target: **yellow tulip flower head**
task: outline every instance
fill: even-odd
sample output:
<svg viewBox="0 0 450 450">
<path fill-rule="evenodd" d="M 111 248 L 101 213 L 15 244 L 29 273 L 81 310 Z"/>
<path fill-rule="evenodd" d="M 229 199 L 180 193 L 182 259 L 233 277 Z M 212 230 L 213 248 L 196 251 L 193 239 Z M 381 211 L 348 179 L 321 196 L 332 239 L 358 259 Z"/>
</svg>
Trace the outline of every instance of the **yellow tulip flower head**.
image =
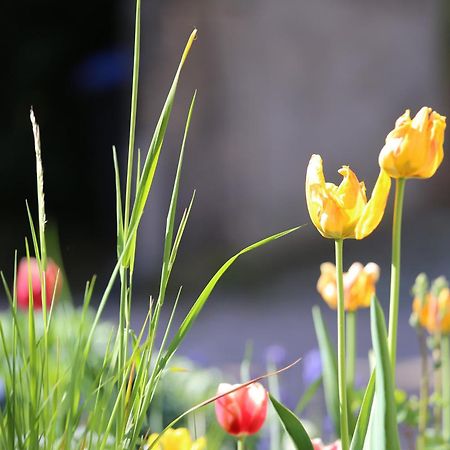
<svg viewBox="0 0 450 450">
<path fill-rule="evenodd" d="M 307 169 L 306 180 L 306 197 L 308 210 L 312 221 L 323 237 L 334 239 L 342 239 L 351 238 L 362 239 L 369 235 L 379 224 L 383 216 L 391 184 L 390 178 L 385 172 L 381 170 L 369 201 L 367 201 L 365 185 L 360 182 L 352 170 L 347 166 L 343 166 L 338 172 L 344 177 L 339 186 L 325 181 L 322 159 L 319 155 L 312 155 Z"/>
<path fill-rule="evenodd" d="M 378 265 L 374 263 L 369 263 L 365 266 L 358 262 L 354 262 L 350 267 L 348 271 L 343 274 L 344 292 L 344 302 L 346 311 L 355 311 L 360 308 L 369 307 L 371 300 L 375 293 L 375 285 L 379 278 L 380 269 Z M 337 291 L 336 274 L 336 268 L 334 264 L 328 262 L 321 264 L 320 268 L 321 272 L 317 285 L 317 290 L 328 305 L 333 309 L 337 308 L 338 295 Z"/>
<path fill-rule="evenodd" d="M 387 136 L 385 145 L 381 151 L 379 157 L 379 166 L 393 178 L 427 178 L 432 177 L 443 160 L 444 152 L 443 147 L 446 118 L 428 107 L 422 107 L 413 119 L 410 118 L 410 110 L 406 110 L 404 114 L 397 119 L 394 129 Z"/>
<path fill-rule="evenodd" d="M 202 437 L 194 441 L 192 439 L 189 432 L 186 428 L 182 428 L 174 429 L 170 428 L 162 435 L 158 443 L 155 448 L 157 450 L 206 450 L 206 439 Z M 148 442 L 149 445 L 153 443 L 158 436 L 158 434 L 154 433 L 149 437 Z"/>
</svg>

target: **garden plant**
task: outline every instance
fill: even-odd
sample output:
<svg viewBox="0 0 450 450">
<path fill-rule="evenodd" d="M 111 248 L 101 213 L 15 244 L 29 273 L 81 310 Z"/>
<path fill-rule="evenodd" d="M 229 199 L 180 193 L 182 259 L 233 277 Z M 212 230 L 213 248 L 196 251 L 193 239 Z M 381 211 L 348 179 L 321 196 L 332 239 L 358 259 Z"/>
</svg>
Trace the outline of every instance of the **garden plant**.
<svg viewBox="0 0 450 450">
<path fill-rule="evenodd" d="M 95 277 L 86 283 L 82 307 L 78 308 L 71 302 L 60 256 L 48 250 L 49 233 L 46 222 L 40 131 L 33 109 L 30 114 L 36 153 L 37 211 L 27 210 L 31 230 L 22 250 L 14 256 L 14 280 L 2 279 L 9 307 L 0 317 L 1 377 L 4 383 L 4 400 L 0 406 L 0 447 L 6 449 L 146 449 L 150 450 L 255 449 L 260 445 L 260 430 L 269 422 L 271 450 L 335 450 L 398 450 L 408 445 L 399 432 L 402 425 L 414 430 L 415 449 L 450 449 L 450 289 L 444 276 L 430 282 L 425 274 L 420 274 L 412 288 L 412 313 L 410 322 L 417 332 L 421 364 L 421 384 L 418 398 L 398 390 L 396 380 L 398 315 L 399 307 L 403 200 L 409 178 L 431 179 L 443 160 L 445 118 L 429 107 L 422 107 L 412 119 L 409 110 L 399 117 L 379 153 L 379 175 L 369 199 L 365 186 L 346 164 L 338 171 L 343 178 L 339 186 L 326 181 L 320 155 L 312 155 L 306 171 L 306 202 L 312 223 L 323 237 L 335 243 L 335 263 L 323 262 L 316 288 L 329 307 L 336 310 L 337 350 L 318 305 L 312 313 L 323 370 L 302 395 L 295 412 L 283 405 L 278 394 L 278 374 L 302 361 L 283 367 L 267 366 L 267 372 L 232 385 L 218 369 L 202 370 L 175 354 L 219 281 L 239 257 L 301 228 L 290 228 L 246 246 L 223 264 L 206 284 L 177 328 L 172 321 L 183 290 L 179 289 L 167 323 L 162 323 L 162 309 L 168 307 L 166 299 L 173 269 L 196 195 L 177 218 L 178 197 L 191 117 L 195 112 L 196 91 L 188 108 L 161 247 L 163 251 L 159 287 L 156 295 L 150 298 L 143 327 L 135 331 L 131 326 L 137 233 L 149 198 L 182 71 L 197 37 L 196 29 L 189 37 L 145 156 L 135 149 L 140 53 L 140 0 L 137 0 L 128 156 L 123 174 L 114 147 L 112 157 L 115 173 L 116 203 L 117 257 L 106 286 L 98 288 Z M 375 232 L 384 215 L 391 187 L 395 190 L 393 219 L 391 276 L 388 323 L 376 295 L 376 283 L 382 274 L 376 263 L 354 263 L 344 272 L 344 244 L 347 239 L 361 240 Z M 356 386 L 357 315 L 360 308 L 370 308 L 372 352 L 369 362 L 371 374 L 363 390 Z M 307 405 L 321 393 L 334 431 L 317 435 L 304 412 Z M 111 327 L 101 316 L 118 286 L 120 308 L 116 327 Z M 201 388 L 178 394 L 190 381 Z"/>
</svg>

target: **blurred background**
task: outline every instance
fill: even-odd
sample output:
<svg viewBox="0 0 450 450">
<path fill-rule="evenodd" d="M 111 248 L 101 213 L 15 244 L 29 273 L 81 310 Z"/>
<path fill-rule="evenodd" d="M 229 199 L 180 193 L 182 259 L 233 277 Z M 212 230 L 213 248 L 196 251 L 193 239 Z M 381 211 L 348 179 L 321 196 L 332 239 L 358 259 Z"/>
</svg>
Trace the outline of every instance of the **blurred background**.
<svg viewBox="0 0 450 450">
<path fill-rule="evenodd" d="M 379 2 L 346 0 L 252 0 L 142 1 L 142 36 L 137 145 L 145 153 L 187 37 L 195 26 L 200 32 L 183 73 L 159 167 L 139 235 L 135 324 L 139 324 L 149 296 L 157 293 L 165 220 L 186 114 L 193 91 L 199 90 L 190 132 L 182 180 L 181 206 L 187 205 L 195 188 L 197 195 L 173 280 L 172 293 L 184 284 L 180 314 L 187 309 L 222 262 L 247 244 L 296 225 L 308 224 L 305 228 L 240 260 L 220 283 L 182 349 L 199 363 L 235 366 L 242 359 L 246 342 L 253 341 L 255 361 L 261 365 L 270 346 L 276 344 L 288 362 L 316 347 L 311 318 L 311 306 L 321 302 L 315 288 L 321 262 L 334 259 L 332 243 L 320 237 L 309 221 L 304 196 L 305 171 L 311 153 L 322 154 L 328 180 L 338 182 L 337 169 L 348 163 L 371 190 L 378 173 L 378 154 L 397 117 L 408 107 L 415 113 L 424 104 L 449 117 L 450 109 L 450 3 L 445 0 L 383 0 Z M 36 212 L 34 154 L 29 109 L 32 104 L 41 127 L 45 179 L 47 213 L 50 225 L 57 227 L 64 264 L 72 291 L 80 297 L 87 279 L 98 273 L 97 294 L 102 291 L 113 267 L 115 255 L 115 200 L 111 145 L 116 145 L 124 168 L 127 153 L 134 24 L 134 1 L 80 0 L 75 6 L 53 0 L 27 1 L 4 4 L 0 19 L 2 38 L 2 99 L 0 105 L 0 188 L 2 203 L 0 266 L 11 280 L 15 248 L 24 255 L 24 236 L 29 236 L 25 198 Z M 410 287 L 419 272 L 450 277 L 450 239 L 447 232 L 450 221 L 450 162 L 448 157 L 432 180 L 407 182 L 404 237 L 402 302 L 399 341 L 404 370 L 409 371 L 408 358 L 418 353 L 413 331 L 409 329 Z M 391 215 L 393 194 L 385 218 L 377 232 L 362 242 L 348 241 L 345 246 L 345 268 L 356 260 L 377 262 L 383 268 L 378 293 L 386 306 L 389 280 Z M 368 311 L 361 315 L 360 357 L 364 358 L 369 348 Z M 117 306 L 112 297 L 106 317 L 117 318 Z M 323 306 L 332 330 L 336 315 Z M 296 383 L 296 371 L 285 385 Z"/>
</svg>

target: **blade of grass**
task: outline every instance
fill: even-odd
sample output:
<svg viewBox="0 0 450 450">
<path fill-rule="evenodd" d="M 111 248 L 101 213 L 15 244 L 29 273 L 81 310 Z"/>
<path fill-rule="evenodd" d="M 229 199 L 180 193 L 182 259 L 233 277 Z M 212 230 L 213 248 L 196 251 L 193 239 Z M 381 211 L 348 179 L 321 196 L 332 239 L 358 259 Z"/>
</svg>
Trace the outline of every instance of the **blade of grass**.
<svg viewBox="0 0 450 450">
<path fill-rule="evenodd" d="M 170 89 L 160 117 L 150 144 L 149 150 L 146 158 L 144 164 L 139 185 L 136 194 L 136 198 L 132 209 L 131 216 L 128 228 L 129 232 L 135 227 L 137 231 L 137 226 L 140 221 L 152 184 L 155 171 L 157 166 L 160 153 L 163 143 L 179 79 L 180 73 L 188 55 L 193 42 L 196 38 L 197 30 L 193 30 L 188 40 L 179 65 Z M 124 259 L 124 265 L 128 266 L 131 256 L 130 251 L 128 251 Z M 128 238 L 128 232 L 125 237 Z"/>
<path fill-rule="evenodd" d="M 218 270 L 205 287 L 186 316 L 172 340 L 163 358 L 159 365 L 161 371 L 173 355 L 185 337 L 187 333 L 195 321 L 198 315 L 204 306 L 215 286 L 231 265 L 241 256 L 257 248 L 289 234 L 299 229 L 301 227 L 296 227 L 276 234 L 263 239 L 243 249 L 232 257 Z"/>
</svg>

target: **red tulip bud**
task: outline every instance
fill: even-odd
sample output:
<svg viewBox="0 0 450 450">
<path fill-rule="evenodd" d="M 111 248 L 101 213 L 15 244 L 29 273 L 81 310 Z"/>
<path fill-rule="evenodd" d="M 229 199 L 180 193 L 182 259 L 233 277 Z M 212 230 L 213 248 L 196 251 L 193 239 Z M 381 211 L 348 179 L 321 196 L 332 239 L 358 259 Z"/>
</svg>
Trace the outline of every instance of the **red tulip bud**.
<svg viewBox="0 0 450 450">
<path fill-rule="evenodd" d="M 41 283 L 38 263 L 36 258 L 30 258 L 28 262 L 27 258 L 22 258 L 19 264 L 17 276 L 17 303 L 20 308 L 24 309 L 28 309 L 29 305 L 29 283 L 31 277 L 31 283 L 33 298 L 34 309 L 42 309 L 42 303 Z M 50 306 L 55 293 L 55 300 L 60 294 L 62 286 L 62 278 L 59 267 L 53 261 L 49 259 L 47 263 L 47 267 L 45 272 L 46 294 L 46 304 L 48 309 Z"/>
<path fill-rule="evenodd" d="M 267 390 L 259 383 L 254 383 L 237 390 L 216 400 L 215 405 L 216 416 L 219 423 L 224 430 L 228 433 L 235 436 L 243 436 L 257 433 L 263 425 L 267 414 L 268 400 Z M 239 386 L 223 383 L 218 386 L 218 395 L 231 390 Z"/>
</svg>

